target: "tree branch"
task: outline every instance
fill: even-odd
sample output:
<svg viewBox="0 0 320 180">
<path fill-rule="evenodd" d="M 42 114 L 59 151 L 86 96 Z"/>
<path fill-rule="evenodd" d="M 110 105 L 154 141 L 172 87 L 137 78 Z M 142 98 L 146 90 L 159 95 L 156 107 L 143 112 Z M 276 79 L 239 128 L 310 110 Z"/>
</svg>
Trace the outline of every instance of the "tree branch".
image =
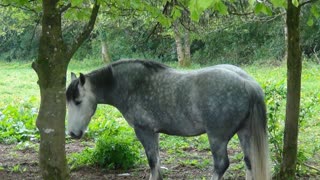
<svg viewBox="0 0 320 180">
<path fill-rule="evenodd" d="M 20 6 L 15 4 L 8 3 L 10 4 L 0 4 L 0 7 L 5 7 L 3 8 L 11 7 L 23 10 L 23 11 L 35 13 L 37 16 L 38 14 L 38 12 L 34 9 L 30 8 L 32 7 L 23 6 L 25 5 Z"/>
<path fill-rule="evenodd" d="M 11 6 L 11 4 L 0 4 L 1 7 L 7 7 Z"/>
<path fill-rule="evenodd" d="M 60 9 L 60 13 L 64 13 L 66 11 L 71 7 L 71 3 L 68 3 L 68 4 L 61 7 Z"/>
<path fill-rule="evenodd" d="M 319 0 L 310 0 L 306 1 L 302 3 L 297 7 L 300 8 L 305 5 L 311 3 L 313 3 Z"/>
<path fill-rule="evenodd" d="M 29 50 L 33 49 L 32 48 L 32 42 L 36 33 L 36 30 L 38 26 L 40 23 L 40 18 L 36 20 L 36 25 L 34 27 L 31 39 L 30 38 L 30 43 L 28 47 Z"/>
<path fill-rule="evenodd" d="M 94 27 L 100 6 L 97 2 L 96 0 L 95 3 L 91 13 L 90 19 L 89 21 L 85 26 L 83 30 L 78 36 L 70 46 L 68 51 L 67 54 L 69 58 L 67 59 L 70 59 L 77 50 L 88 37 L 92 31 Z"/>
<path fill-rule="evenodd" d="M 167 15 L 169 15 L 171 13 L 170 9 L 172 6 L 173 5 L 171 1 L 167 1 L 163 8 L 162 14 Z M 148 41 L 153 34 L 155 34 L 156 30 L 161 27 L 161 26 L 160 22 L 157 22 L 155 26 L 152 29 L 148 35 L 145 40 L 145 42 L 149 42 Z"/>
<path fill-rule="evenodd" d="M 309 165 L 305 163 L 301 164 L 303 165 L 318 172 L 320 172 L 320 169 L 317 168 L 313 166 Z"/>
</svg>

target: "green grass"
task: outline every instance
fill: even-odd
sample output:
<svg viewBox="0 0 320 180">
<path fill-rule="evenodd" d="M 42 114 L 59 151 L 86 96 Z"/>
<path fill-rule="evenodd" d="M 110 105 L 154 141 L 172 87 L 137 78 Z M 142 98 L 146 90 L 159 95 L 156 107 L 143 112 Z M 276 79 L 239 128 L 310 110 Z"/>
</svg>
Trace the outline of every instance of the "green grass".
<svg viewBox="0 0 320 180">
<path fill-rule="evenodd" d="M 302 93 L 301 106 L 306 112 L 302 117 L 303 120 L 300 125 L 299 144 L 299 149 L 304 152 L 298 155 L 319 167 L 320 166 L 319 160 L 312 159 L 315 153 L 319 152 L 320 146 L 320 141 L 318 137 L 320 137 L 320 103 L 315 101 L 320 98 L 320 65 L 311 63 L 303 63 L 302 86 Z M 23 107 L 39 107 L 39 88 L 37 84 L 37 76 L 31 67 L 31 63 L 7 63 L 0 60 L 0 111 L 3 111 L 9 105 Z M 160 142 L 161 148 L 170 157 L 164 160 L 166 163 L 175 163 L 187 166 L 193 166 L 199 168 L 204 168 L 213 163 L 211 159 L 201 159 L 194 157 L 192 149 L 196 149 L 200 152 L 209 152 L 209 145 L 207 141 L 206 135 L 190 138 L 161 135 L 161 140 Z M 110 106 L 102 106 L 98 107 L 97 111 L 90 124 L 89 131 L 85 136 L 89 139 L 95 139 L 101 136 L 103 132 L 115 123 L 119 126 L 128 127 L 120 112 Z M 261 84 L 265 86 L 277 84 L 277 86 L 285 86 L 286 82 L 286 70 L 285 64 L 278 66 L 262 65 L 254 66 L 254 65 L 242 67 Z M 70 80 L 70 72 L 80 73 L 81 72 L 86 73 L 97 68 L 105 65 L 99 61 L 88 61 L 72 61 L 69 67 L 67 79 L 68 84 Z M 281 100 L 280 107 L 281 114 L 278 118 L 279 126 L 283 126 L 284 120 L 285 100 Z M 237 136 L 230 141 L 229 146 L 232 149 L 239 149 Z M 237 162 L 241 161 L 242 156 L 240 152 L 235 152 L 230 158 Z M 243 164 L 237 164 L 230 167 L 233 169 L 243 168 Z M 175 162 L 174 157 L 182 158 L 181 162 Z M 193 65 L 190 69 L 200 68 L 200 65 Z M 176 64 L 171 63 L 170 66 L 176 67 Z M 30 118 L 33 124 L 35 120 Z M 311 104 L 312 108 L 307 107 Z"/>
</svg>

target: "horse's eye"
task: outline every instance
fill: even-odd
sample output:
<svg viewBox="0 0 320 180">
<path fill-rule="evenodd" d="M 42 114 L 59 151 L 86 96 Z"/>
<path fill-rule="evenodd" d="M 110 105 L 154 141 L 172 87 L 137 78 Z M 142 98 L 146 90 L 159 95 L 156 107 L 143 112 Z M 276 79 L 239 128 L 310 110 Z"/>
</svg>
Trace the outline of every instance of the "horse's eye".
<svg viewBox="0 0 320 180">
<path fill-rule="evenodd" d="M 77 105 L 81 104 L 82 101 L 75 101 L 76 106 Z"/>
</svg>

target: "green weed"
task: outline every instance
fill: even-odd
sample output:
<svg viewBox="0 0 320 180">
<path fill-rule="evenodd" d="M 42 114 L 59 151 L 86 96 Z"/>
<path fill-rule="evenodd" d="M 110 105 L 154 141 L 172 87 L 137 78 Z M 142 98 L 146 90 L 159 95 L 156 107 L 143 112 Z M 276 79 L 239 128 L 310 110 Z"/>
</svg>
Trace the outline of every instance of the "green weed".
<svg viewBox="0 0 320 180">
<path fill-rule="evenodd" d="M 11 172 L 16 173 L 22 173 L 27 171 L 27 168 L 25 167 L 21 167 L 21 165 L 19 164 L 15 165 L 14 166 L 9 168 Z"/>
<path fill-rule="evenodd" d="M 283 138 L 284 130 L 285 112 L 285 108 L 286 90 L 284 80 L 280 80 L 278 81 L 267 82 L 261 85 L 265 92 L 265 98 L 267 107 L 268 129 L 269 133 L 269 137 L 271 156 L 274 166 L 273 166 L 275 174 L 279 172 L 282 159 Z M 307 173 L 310 169 L 302 165 L 308 160 L 314 156 L 320 150 L 318 144 L 320 143 L 319 139 L 314 138 L 318 136 L 308 136 L 308 133 L 318 134 L 318 131 L 312 132 L 311 128 L 312 129 L 320 126 L 312 126 L 320 123 L 314 119 L 313 119 L 317 113 L 316 112 L 316 108 L 320 101 L 319 92 L 313 92 L 308 95 L 301 97 L 300 115 L 299 122 L 300 131 L 299 142 L 299 146 L 297 158 L 297 172 L 301 174 Z"/>
<path fill-rule="evenodd" d="M 141 159 L 141 153 L 142 147 L 135 137 L 133 130 L 127 126 L 122 126 L 110 119 L 105 125 L 105 131 L 100 134 L 96 140 L 96 144 L 94 148 L 86 148 L 83 152 L 76 154 L 71 155 L 69 159 L 69 163 L 73 169 L 86 165 L 94 165 L 94 164 L 107 169 L 129 169 L 133 167 L 142 162 Z"/>
<path fill-rule="evenodd" d="M 97 141 L 95 149 L 93 153 L 93 157 L 97 162 L 98 165 L 109 169 L 128 169 L 133 167 L 140 162 L 140 150 L 141 148 L 138 143 L 136 139 L 133 138 L 133 136 L 120 135 L 111 135 L 106 133 L 101 136 Z"/>
<path fill-rule="evenodd" d="M 28 141 L 32 140 L 39 139 L 39 133 L 35 125 L 35 120 L 38 112 L 37 108 L 34 108 L 34 104 L 35 98 L 31 98 L 20 102 L 19 106 L 13 103 L 6 106 L 2 109 L 0 109 L 0 142 L 3 143 L 9 144 L 24 141 Z"/>
</svg>

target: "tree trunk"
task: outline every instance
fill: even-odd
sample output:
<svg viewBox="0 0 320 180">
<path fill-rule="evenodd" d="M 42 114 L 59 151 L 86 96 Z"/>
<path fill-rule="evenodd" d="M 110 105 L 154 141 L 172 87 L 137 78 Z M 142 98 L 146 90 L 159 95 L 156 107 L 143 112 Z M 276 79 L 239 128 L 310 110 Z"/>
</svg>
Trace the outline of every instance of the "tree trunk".
<svg viewBox="0 0 320 180">
<path fill-rule="evenodd" d="M 184 42 L 184 66 L 190 66 L 191 64 L 191 60 L 190 45 L 190 34 L 188 30 L 185 31 Z"/>
<path fill-rule="evenodd" d="M 102 58 L 104 62 L 105 63 L 107 64 L 111 62 L 110 57 L 109 55 L 106 41 L 102 39 L 101 42 L 101 50 Z"/>
<path fill-rule="evenodd" d="M 285 21 L 284 25 L 285 23 L 284 28 L 284 34 L 285 48 L 285 53 L 283 59 L 281 59 L 281 61 L 285 60 L 286 61 L 288 57 L 287 53 L 288 55 L 288 27 L 286 22 L 286 18 L 284 18 L 284 23 Z"/>
<path fill-rule="evenodd" d="M 40 88 L 41 102 L 36 124 L 40 132 L 40 146 L 39 155 L 40 167 L 43 179 L 68 179 L 68 174 L 65 150 L 65 121 L 64 121 L 66 112 L 65 105 L 65 95 L 66 73 L 68 61 L 65 60 L 65 46 L 62 39 L 61 22 L 61 15 L 56 6 L 57 1 L 43 1 L 42 33 L 40 39 L 38 58 L 32 65 L 37 74 L 39 79 L 38 82 Z"/>
<path fill-rule="evenodd" d="M 39 158 L 40 168 L 43 179 L 69 179 L 65 150 L 65 123 L 66 107 L 65 92 L 67 67 L 70 60 L 73 55 L 80 46 L 89 35 L 93 28 L 95 22 L 99 7 L 95 2 L 90 19 L 88 23 L 83 30 L 70 46 L 67 46 L 64 42 L 62 37 L 61 20 L 61 14 L 63 13 L 58 6 L 58 0 L 47 0 L 42 2 L 43 13 L 42 20 L 42 30 L 40 40 L 38 56 L 37 60 L 32 63 L 32 67 L 36 72 L 38 76 L 38 84 L 40 88 L 41 102 L 36 124 L 40 134 L 40 141 Z"/>
<path fill-rule="evenodd" d="M 281 179 L 295 179 L 295 174 L 297 159 L 298 128 L 299 116 L 300 101 L 301 79 L 301 71 L 302 67 L 301 56 L 300 41 L 299 28 L 299 24 L 300 8 L 296 7 L 292 4 L 292 0 L 288 0 L 287 18 L 286 21 L 288 33 L 288 37 L 287 70 L 287 91 L 286 114 L 285 127 L 284 136 L 283 157 L 283 161 L 281 165 L 280 176 Z"/>
<path fill-rule="evenodd" d="M 174 35 L 174 37 L 176 45 L 177 54 L 178 58 L 178 62 L 180 66 L 185 66 L 185 59 L 184 54 L 185 54 L 183 50 L 183 43 L 181 35 L 179 31 L 179 25 L 177 21 L 175 21 L 173 25 Z"/>
</svg>

